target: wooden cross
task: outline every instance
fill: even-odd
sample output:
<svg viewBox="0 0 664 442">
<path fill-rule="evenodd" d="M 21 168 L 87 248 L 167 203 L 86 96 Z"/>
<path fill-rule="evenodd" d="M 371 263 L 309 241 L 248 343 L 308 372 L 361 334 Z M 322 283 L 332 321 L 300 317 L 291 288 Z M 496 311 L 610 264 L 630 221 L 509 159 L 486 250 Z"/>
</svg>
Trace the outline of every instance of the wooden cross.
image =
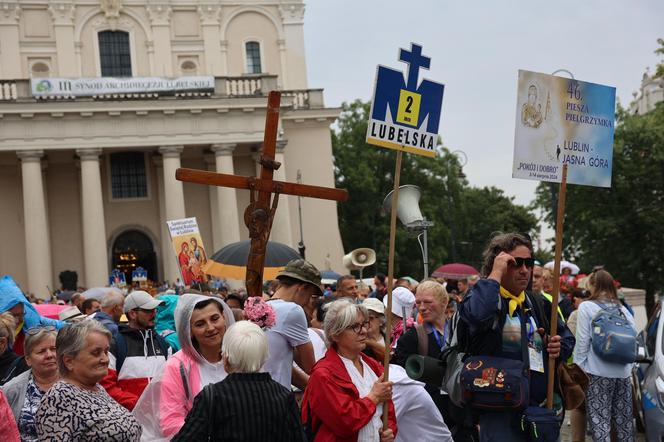
<svg viewBox="0 0 664 442">
<path fill-rule="evenodd" d="M 260 177 L 252 177 L 224 174 L 185 168 L 179 168 L 176 172 L 176 179 L 180 181 L 250 190 L 250 203 L 244 213 L 244 221 L 249 230 L 251 244 L 246 269 L 246 287 L 249 296 L 262 296 L 262 283 L 266 249 L 280 194 L 284 194 L 340 201 L 346 201 L 348 197 L 347 190 L 307 185 L 273 180 L 273 172 L 282 165 L 275 161 L 275 157 L 281 93 L 277 91 L 271 91 L 269 95 L 262 153 L 258 162 L 261 166 Z"/>
</svg>

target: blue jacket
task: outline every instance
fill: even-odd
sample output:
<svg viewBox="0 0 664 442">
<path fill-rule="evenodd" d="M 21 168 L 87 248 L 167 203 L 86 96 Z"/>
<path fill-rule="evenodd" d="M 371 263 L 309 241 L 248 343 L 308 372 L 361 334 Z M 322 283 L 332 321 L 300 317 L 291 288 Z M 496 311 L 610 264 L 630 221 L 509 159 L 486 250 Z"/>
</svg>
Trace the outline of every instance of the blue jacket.
<svg viewBox="0 0 664 442">
<path fill-rule="evenodd" d="M 110 315 L 103 311 L 100 311 L 94 314 L 94 319 L 101 323 L 106 328 L 110 331 L 114 338 L 119 333 L 118 325 L 113 319 Z"/>
<path fill-rule="evenodd" d="M 502 330 L 508 310 L 508 300 L 501 297 L 499 290 L 500 286 L 496 281 L 489 279 L 482 279 L 475 284 L 459 306 L 459 313 L 461 318 L 468 327 L 466 351 L 472 355 L 489 355 L 517 359 L 521 359 L 521 353 L 502 353 Z M 545 373 L 531 371 L 531 405 L 539 405 L 546 397 L 546 390 L 548 371 L 548 354 L 544 348 L 543 355 Z M 558 361 L 566 361 L 572 353 L 575 343 L 575 338 L 564 323 L 557 321 L 557 334 L 561 336 L 561 350 Z M 530 310 L 538 328 L 549 322 L 540 316 L 550 314 L 550 303 L 542 299 L 543 309 L 538 308 L 528 294 L 525 307 Z M 521 309 L 517 308 L 515 315 L 522 315 Z"/>
<path fill-rule="evenodd" d="M 39 314 L 31 303 L 27 299 L 11 276 L 5 275 L 0 280 L 0 313 L 5 312 L 22 302 L 24 306 L 24 324 L 23 329 L 27 330 L 34 327 L 42 325 L 49 326 L 55 326 L 58 330 L 67 324 L 65 322 L 43 317 Z"/>
</svg>

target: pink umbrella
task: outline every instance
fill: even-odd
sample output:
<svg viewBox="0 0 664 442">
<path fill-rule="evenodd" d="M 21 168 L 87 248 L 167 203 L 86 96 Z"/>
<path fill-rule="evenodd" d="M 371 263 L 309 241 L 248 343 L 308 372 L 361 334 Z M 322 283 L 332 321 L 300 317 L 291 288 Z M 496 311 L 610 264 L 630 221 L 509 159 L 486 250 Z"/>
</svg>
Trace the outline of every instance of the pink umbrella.
<svg viewBox="0 0 664 442">
<path fill-rule="evenodd" d="M 441 266 L 435 270 L 432 274 L 433 277 L 440 278 L 453 279 L 457 280 L 463 278 L 474 275 L 479 275 L 479 271 L 478 271 L 473 267 L 469 265 L 460 263 L 449 263 Z"/>
<path fill-rule="evenodd" d="M 51 304 L 33 304 L 38 313 L 42 316 L 47 318 L 59 320 L 59 313 L 64 310 L 72 306 L 69 305 Z"/>
</svg>

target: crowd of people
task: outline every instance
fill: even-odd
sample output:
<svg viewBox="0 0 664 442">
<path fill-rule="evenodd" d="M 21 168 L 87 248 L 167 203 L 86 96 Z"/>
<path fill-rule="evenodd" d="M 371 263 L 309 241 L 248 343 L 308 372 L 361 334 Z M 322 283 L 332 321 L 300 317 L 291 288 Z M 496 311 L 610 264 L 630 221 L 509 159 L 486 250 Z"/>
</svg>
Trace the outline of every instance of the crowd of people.
<svg viewBox="0 0 664 442">
<path fill-rule="evenodd" d="M 552 275 L 534 260 L 531 241 L 524 235 L 512 233 L 493 236 L 486 249 L 481 273 L 457 281 L 396 279 L 389 312 L 386 275 L 377 274 L 371 289 L 345 274 L 333 286 L 322 286 L 320 272 L 303 258 L 289 262 L 261 297 L 247 298 L 243 292 L 203 292 L 193 289 L 155 294 L 136 289 L 125 295 L 109 289 L 101 299 L 85 299 L 74 293 L 60 321 L 42 317 L 17 287 L 4 280 L 0 287 L 0 439 L 8 441 L 195 441 L 504 441 L 557 440 L 566 407 L 571 415 L 574 442 L 590 434 L 594 441 L 634 440 L 630 378 L 634 358 L 624 354 L 635 336 L 633 314 L 619 299 L 614 279 L 604 268 L 595 268 L 584 289 L 566 275 L 560 276 L 563 287 L 555 335 L 550 335 Z M 570 386 L 561 381 L 562 371 L 575 369 L 587 377 L 587 394 L 576 401 L 567 392 Z M 436 382 L 412 379 L 412 361 L 437 361 L 427 368 L 437 372 Z M 622 336 L 600 346 L 599 339 L 613 332 L 605 318 L 623 318 Z M 547 409 L 547 383 L 551 366 L 554 370 L 553 409 Z M 391 334 L 385 335 L 388 316 L 392 323 Z M 384 376 L 386 355 L 390 361 L 388 377 Z"/>
</svg>

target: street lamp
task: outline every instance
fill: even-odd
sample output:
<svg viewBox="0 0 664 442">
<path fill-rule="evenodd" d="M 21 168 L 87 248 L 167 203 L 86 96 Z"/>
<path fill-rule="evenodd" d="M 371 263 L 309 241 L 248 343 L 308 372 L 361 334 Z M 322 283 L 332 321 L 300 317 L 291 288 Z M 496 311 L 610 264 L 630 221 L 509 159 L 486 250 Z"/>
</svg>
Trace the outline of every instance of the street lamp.
<svg viewBox="0 0 664 442">
<path fill-rule="evenodd" d="M 421 195 L 421 190 L 418 186 L 412 185 L 404 185 L 399 187 L 399 196 L 397 209 L 397 215 L 408 232 L 417 235 L 417 239 L 420 246 L 423 258 L 424 278 L 429 277 L 428 266 L 428 257 L 427 234 L 428 228 L 435 224 L 423 217 L 419 208 L 419 202 Z M 391 211 L 392 196 L 393 190 L 385 198 L 383 202 L 383 207 L 388 215 Z"/>
</svg>

